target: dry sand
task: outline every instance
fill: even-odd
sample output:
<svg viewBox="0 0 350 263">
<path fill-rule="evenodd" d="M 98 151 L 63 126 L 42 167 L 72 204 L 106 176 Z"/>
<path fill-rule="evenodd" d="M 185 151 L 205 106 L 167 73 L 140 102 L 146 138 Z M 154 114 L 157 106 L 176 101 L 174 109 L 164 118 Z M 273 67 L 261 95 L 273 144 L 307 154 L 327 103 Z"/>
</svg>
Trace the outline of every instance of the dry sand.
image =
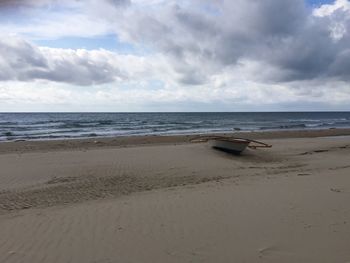
<svg viewBox="0 0 350 263">
<path fill-rule="evenodd" d="M 55 262 L 89 263 L 128 262 L 328 262 L 350 262 L 350 137 L 314 137 L 347 134 L 346 131 L 333 131 L 308 133 L 268 133 L 258 135 L 273 145 L 272 149 L 248 150 L 241 156 L 234 156 L 211 149 L 205 144 L 189 144 L 187 136 L 109 139 L 43 142 L 14 142 L 0 144 L 0 262 L 22 262 L 26 263 Z M 285 137 L 310 137 L 306 138 L 289 138 Z"/>
</svg>

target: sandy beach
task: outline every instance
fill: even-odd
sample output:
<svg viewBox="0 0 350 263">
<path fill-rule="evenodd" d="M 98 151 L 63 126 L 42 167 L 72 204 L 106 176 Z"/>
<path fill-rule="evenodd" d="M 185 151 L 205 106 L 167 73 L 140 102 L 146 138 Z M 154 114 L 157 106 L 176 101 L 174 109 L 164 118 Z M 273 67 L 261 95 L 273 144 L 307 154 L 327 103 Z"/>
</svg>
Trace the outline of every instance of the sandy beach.
<svg viewBox="0 0 350 263">
<path fill-rule="evenodd" d="M 260 139 L 273 145 L 272 149 L 247 150 L 240 156 L 232 155 L 212 149 L 205 143 L 189 143 L 193 136 L 154 136 L 56 141 L 25 141 L 0 143 L 0 262 L 12 263 L 69 262 L 75 263 L 154 262 L 323 262 L 350 262 L 350 130 L 334 129 L 332 130 L 247 133 L 235 133 L 236 136 Z"/>
</svg>

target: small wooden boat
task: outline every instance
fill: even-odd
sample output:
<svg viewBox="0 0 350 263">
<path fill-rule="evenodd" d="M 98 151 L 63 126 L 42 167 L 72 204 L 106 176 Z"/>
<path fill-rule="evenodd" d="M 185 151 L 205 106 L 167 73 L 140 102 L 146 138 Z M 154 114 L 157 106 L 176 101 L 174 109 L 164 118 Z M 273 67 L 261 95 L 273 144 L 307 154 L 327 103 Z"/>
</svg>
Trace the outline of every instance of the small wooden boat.
<svg viewBox="0 0 350 263">
<path fill-rule="evenodd" d="M 239 154 L 243 151 L 248 147 L 253 149 L 260 148 L 268 148 L 273 147 L 270 145 L 262 142 L 249 139 L 220 136 L 200 136 L 198 137 L 193 139 L 192 142 L 208 142 L 211 147 L 227 152 L 233 153 L 235 154 Z"/>
<path fill-rule="evenodd" d="M 212 139 L 208 140 L 209 145 L 214 148 L 217 149 L 228 152 L 239 154 L 246 149 L 246 148 L 250 143 L 250 141 L 242 139 L 234 139 L 222 138 L 218 138 L 216 139 Z"/>
</svg>

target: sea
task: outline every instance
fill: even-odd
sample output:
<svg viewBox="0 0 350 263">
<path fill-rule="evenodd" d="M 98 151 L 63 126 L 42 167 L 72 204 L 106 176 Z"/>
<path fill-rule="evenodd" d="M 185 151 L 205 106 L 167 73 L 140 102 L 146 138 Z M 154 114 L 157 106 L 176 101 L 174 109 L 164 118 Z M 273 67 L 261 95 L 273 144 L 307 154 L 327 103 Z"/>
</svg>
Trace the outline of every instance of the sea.
<svg viewBox="0 0 350 263">
<path fill-rule="evenodd" d="M 102 137 L 129 136 L 152 135 L 173 135 L 219 133 L 237 131 L 265 131 L 288 130 L 305 130 L 339 128 L 350 128 L 350 112 L 204 112 L 196 113 L 182 112 L 180 113 L 0 113 L 0 141 L 27 140 L 45 140 Z"/>
</svg>

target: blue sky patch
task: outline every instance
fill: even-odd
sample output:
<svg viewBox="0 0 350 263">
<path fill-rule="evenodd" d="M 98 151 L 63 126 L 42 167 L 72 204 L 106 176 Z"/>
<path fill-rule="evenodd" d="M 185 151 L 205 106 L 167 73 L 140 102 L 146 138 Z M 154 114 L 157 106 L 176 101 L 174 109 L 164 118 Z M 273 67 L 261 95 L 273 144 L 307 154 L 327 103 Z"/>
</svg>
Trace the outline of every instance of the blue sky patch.
<svg viewBox="0 0 350 263">
<path fill-rule="evenodd" d="M 306 2 L 312 6 L 319 6 L 325 4 L 330 4 L 334 2 L 334 0 L 306 0 Z"/>
<path fill-rule="evenodd" d="M 135 47 L 129 43 L 121 42 L 116 35 L 106 35 L 104 36 L 97 36 L 92 38 L 80 37 L 65 37 L 57 39 L 41 40 L 34 40 L 34 42 L 40 46 L 55 48 L 85 49 L 89 50 L 100 49 L 104 49 L 113 51 L 117 51 L 119 53 L 126 53 L 124 54 L 136 53 Z"/>
</svg>

